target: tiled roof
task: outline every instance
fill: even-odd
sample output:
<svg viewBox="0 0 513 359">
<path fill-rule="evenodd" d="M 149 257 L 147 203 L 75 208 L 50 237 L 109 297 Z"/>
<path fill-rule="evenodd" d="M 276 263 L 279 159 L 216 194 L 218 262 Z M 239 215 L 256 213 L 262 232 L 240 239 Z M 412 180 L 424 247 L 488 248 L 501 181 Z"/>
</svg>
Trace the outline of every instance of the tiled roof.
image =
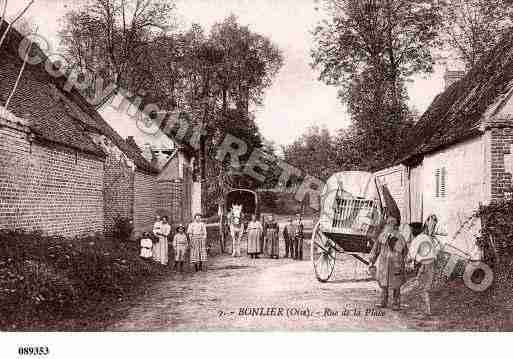
<svg viewBox="0 0 513 359">
<path fill-rule="evenodd" d="M 68 92 L 62 89 L 66 81 L 64 77 L 54 78 L 45 71 L 44 64 L 36 65 L 27 64 L 23 73 L 18 87 L 9 105 L 9 110 L 16 116 L 30 120 L 32 130 L 41 138 L 48 141 L 61 144 L 88 153 L 104 157 L 106 153 L 91 140 L 87 133 L 91 131 L 104 135 L 108 138 L 130 158 L 140 170 L 153 173 L 158 173 L 139 153 L 133 149 L 105 122 L 92 105 L 91 106 L 76 89 Z M 19 72 L 23 64 L 23 60 L 18 54 L 18 47 L 23 37 L 15 29 L 11 29 L 0 49 L 0 104 L 4 105 L 14 85 Z M 45 59 L 43 52 L 34 43 L 32 50 L 36 52 Z M 0 24 L 0 34 L 6 29 L 6 24 Z"/>
<path fill-rule="evenodd" d="M 430 106 L 413 128 L 409 140 L 410 150 L 402 160 L 406 160 L 426 154 L 444 147 L 464 140 L 481 133 L 487 125 L 506 120 L 504 111 L 501 111 L 511 96 L 513 80 L 513 31 L 504 36 L 501 42 L 478 62 L 466 75 L 463 79 L 453 84 L 441 94 L 437 96 Z"/>
</svg>

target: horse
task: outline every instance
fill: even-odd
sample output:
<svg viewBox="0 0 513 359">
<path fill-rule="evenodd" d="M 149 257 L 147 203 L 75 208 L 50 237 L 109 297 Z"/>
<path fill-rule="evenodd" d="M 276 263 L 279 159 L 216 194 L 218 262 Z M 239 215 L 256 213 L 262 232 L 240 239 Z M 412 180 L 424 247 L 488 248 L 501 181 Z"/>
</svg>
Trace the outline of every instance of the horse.
<svg viewBox="0 0 513 359">
<path fill-rule="evenodd" d="M 230 233 L 232 240 L 232 256 L 241 256 L 240 249 L 240 243 L 244 231 L 244 227 L 242 221 L 242 205 L 234 204 L 228 214 L 227 218 L 229 223 Z"/>
</svg>

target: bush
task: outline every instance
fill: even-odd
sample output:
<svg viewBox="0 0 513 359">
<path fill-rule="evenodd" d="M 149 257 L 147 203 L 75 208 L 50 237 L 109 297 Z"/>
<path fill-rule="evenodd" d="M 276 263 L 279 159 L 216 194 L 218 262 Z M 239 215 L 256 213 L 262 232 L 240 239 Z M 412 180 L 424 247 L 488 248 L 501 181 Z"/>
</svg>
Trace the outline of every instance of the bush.
<svg viewBox="0 0 513 359">
<path fill-rule="evenodd" d="M 494 202 L 487 206 L 482 206 L 476 214 L 481 218 L 482 224 L 481 236 L 477 239 L 477 245 L 482 249 L 485 254 L 485 258 L 490 262 L 498 261 L 501 262 L 508 261 L 513 255 L 513 200 Z"/>
<path fill-rule="evenodd" d="M 119 240 L 125 241 L 129 239 L 131 236 L 133 229 L 134 229 L 132 220 L 128 218 L 124 217 L 118 216 L 115 220 L 113 232 L 113 237 Z"/>
<path fill-rule="evenodd" d="M 476 214 L 481 218 L 482 227 L 480 236 L 476 242 L 483 252 L 485 261 L 494 269 L 494 287 L 496 295 L 503 296 L 511 295 L 513 288 L 511 280 L 513 274 L 513 200 L 504 200 L 490 203 L 488 206 L 481 206 Z M 508 297 L 507 302 L 512 300 Z"/>
<path fill-rule="evenodd" d="M 0 323 L 2 328 L 9 328 L 15 323 L 24 323 L 28 325 L 38 320 L 68 318 L 87 313 L 88 309 L 95 308 L 97 303 L 112 299 L 123 297 L 150 278 L 156 278 L 166 270 L 160 265 L 140 259 L 136 248 L 117 241 L 103 239 L 99 237 L 88 237 L 72 240 L 57 236 L 43 236 L 39 233 L 8 232 L 4 231 L 0 233 L 0 315 L 2 319 Z"/>
</svg>

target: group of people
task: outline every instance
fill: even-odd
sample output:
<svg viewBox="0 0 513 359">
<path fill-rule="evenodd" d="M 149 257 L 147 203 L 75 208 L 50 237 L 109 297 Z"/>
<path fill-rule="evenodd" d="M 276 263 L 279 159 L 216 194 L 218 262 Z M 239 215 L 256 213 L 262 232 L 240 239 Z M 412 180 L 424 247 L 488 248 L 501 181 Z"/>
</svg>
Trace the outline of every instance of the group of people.
<svg viewBox="0 0 513 359">
<path fill-rule="evenodd" d="M 174 268 L 182 272 L 184 263 L 187 259 L 187 253 L 190 253 L 190 263 L 195 265 L 195 271 L 202 271 L 207 260 L 207 231 L 200 214 L 196 214 L 193 221 L 186 228 L 183 224 L 179 224 L 176 229 L 176 233 L 172 236 L 172 246 L 174 253 Z M 147 232 L 143 234 L 141 241 L 141 248 L 140 257 L 147 259 L 151 259 L 163 265 L 167 265 L 169 260 L 169 242 L 171 230 L 171 226 L 167 216 L 157 216 L 153 228 L 152 233 Z"/>
<path fill-rule="evenodd" d="M 381 300 L 377 307 L 386 308 L 389 304 L 389 292 L 392 291 L 392 310 L 400 310 L 400 301 L 401 287 L 406 281 L 406 266 L 419 265 L 417 280 L 425 306 L 425 315 L 431 315 L 430 291 L 433 283 L 435 269 L 434 267 L 439 245 L 434 236 L 437 220 L 436 216 L 430 215 L 423 227 L 422 232 L 413 243 L 408 243 L 399 230 L 398 221 L 395 217 L 388 217 L 385 227 L 374 244 L 370 254 L 369 266 L 375 270 L 375 277 L 381 289 Z M 175 268 L 182 272 L 187 253 L 190 253 L 190 263 L 195 265 L 195 271 L 202 271 L 207 260 L 207 231 L 200 214 L 195 214 L 193 222 L 188 225 L 187 230 L 183 224 L 177 225 L 176 232 L 172 239 L 172 247 L 174 252 Z M 252 214 L 246 229 L 248 241 L 247 246 L 247 254 L 252 258 L 259 258 L 259 255 L 267 255 L 271 258 L 279 259 L 280 227 L 272 214 L 263 226 L 255 214 Z M 168 265 L 168 252 L 171 227 L 167 216 L 162 217 L 157 216 L 152 233 L 144 233 L 141 243 L 141 257 L 154 260 L 164 265 Z M 290 218 L 282 231 L 282 236 L 285 246 L 284 258 L 291 258 L 297 260 L 303 260 L 304 227 L 300 213 L 294 218 Z M 232 256 L 240 254 L 236 249 L 234 244 Z"/>
<path fill-rule="evenodd" d="M 377 307 L 386 308 L 389 303 L 389 292 L 392 291 L 392 310 L 400 310 L 400 301 L 401 287 L 406 281 L 406 267 L 417 264 L 419 267 L 416 280 L 425 304 L 425 315 L 430 316 L 431 312 L 430 292 L 433 283 L 435 268 L 435 262 L 439 248 L 439 244 L 434 236 L 437 223 L 437 216 L 430 215 L 423 227 L 422 232 L 412 243 L 408 243 L 400 232 L 398 226 L 398 220 L 390 216 L 382 233 L 375 242 L 371 251 L 369 265 L 376 269 L 375 276 L 381 290 L 381 300 Z"/>
<path fill-rule="evenodd" d="M 251 219 L 247 226 L 248 245 L 247 250 L 248 255 L 252 258 L 257 258 L 261 255 L 267 255 L 271 258 L 276 259 L 280 257 L 279 249 L 280 237 L 280 228 L 278 223 L 271 214 L 263 226 L 255 214 L 252 214 Z M 297 214 L 295 220 L 291 217 L 283 229 L 282 234 L 285 244 L 285 258 L 289 257 L 298 260 L 303 260 L 303 254 L 304 228 L 301 215 Z M 235 256 L 235 252 L 232 254 Z"/>
</svg>

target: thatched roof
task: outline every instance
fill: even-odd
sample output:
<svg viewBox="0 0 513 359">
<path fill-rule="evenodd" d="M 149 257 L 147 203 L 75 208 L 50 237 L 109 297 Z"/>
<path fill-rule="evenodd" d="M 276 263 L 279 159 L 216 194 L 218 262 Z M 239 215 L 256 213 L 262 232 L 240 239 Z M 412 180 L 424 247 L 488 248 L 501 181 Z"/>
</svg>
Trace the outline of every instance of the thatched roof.
<svg viewBox="0 0 513 359">
<path fill-rule="evenodd" d="M 424 155 L 481 134 L 488 127 L 494 125 L 513 125 L 513 109 L 508 107 L 508 103 L 513 93 L 513 30 L 505 35 L 501 42 L 478 62 L 466 75 L 463 79 L 453 84 L 441 94 L 437 96 L 430 106 L 413 128 L 408 141 L 410 143 L 409 150 L 401 162 L 413 161 L 420 158 Z"/>
</svg>

